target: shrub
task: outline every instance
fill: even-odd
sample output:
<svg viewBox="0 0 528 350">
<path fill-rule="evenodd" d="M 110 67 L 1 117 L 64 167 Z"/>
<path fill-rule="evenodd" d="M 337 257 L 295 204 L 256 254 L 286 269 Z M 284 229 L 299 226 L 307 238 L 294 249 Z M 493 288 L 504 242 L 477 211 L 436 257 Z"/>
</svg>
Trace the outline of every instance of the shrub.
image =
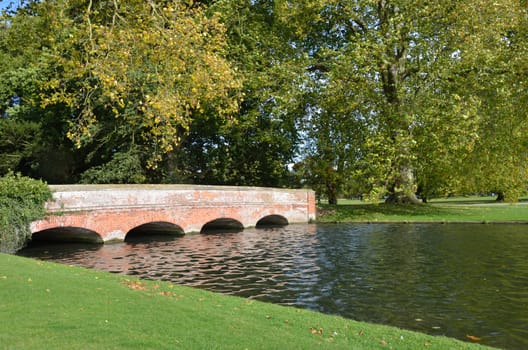
<svg viewBox="0 0 528 350">
<path fill-rule="evenodd" d="M 46 183 L 10 172 L 4 176 L 0 178 L 0 253 L 14 253 L 25 246 L 31 237 L 30 227 L 30 223 L 45 216 L 46 212 L 44 204 L 47 200 L 51 198 L 51 192 Z"/>
</svg>

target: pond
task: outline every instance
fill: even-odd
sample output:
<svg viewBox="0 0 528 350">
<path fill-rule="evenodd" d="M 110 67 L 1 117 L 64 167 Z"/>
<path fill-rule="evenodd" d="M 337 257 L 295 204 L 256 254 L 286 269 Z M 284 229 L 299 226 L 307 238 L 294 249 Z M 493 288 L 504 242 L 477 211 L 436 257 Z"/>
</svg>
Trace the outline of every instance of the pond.
<svg viewBox="0 0 528 350">
<path fill-rule="evenodd" d="M 204 289 L 285 305 L 300 307 L 357 320 L 390 325 L 437 335 L 444 335 L 468 341 L 468 335 L 480 338 L 480 343 L 507 349 L 528 349 L 528 225 L 406 224 L 319 224 L 315 225 L 292 225 L 280 228 L 248 229 L 241 232 L 192 235 L 175 237 L 161 236 L 146 236 L 122 243 L 102 245 L 62 244 L 33 246 L 21 251 L 21 255 L 157 280 L 163 280 Z"/>
</svg>

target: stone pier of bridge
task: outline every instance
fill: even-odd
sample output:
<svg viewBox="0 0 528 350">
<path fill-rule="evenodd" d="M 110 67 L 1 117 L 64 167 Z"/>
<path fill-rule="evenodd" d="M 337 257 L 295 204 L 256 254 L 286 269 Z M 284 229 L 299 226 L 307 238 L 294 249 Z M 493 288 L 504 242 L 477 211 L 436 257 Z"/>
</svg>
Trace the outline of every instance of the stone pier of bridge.
<svg viewBox="0 0 528 350">
<path fill-rule="evenodd" d="M 315 195 L 312 190 L 249 187 L 173 185 L 51 185 L 53 199 L 46 204 L 49 214 L 46 218 L 33 222 L 31 228 L 33 239 L 103 242 L 124 240 L 130 232 L 181 233 L 203 232 L 208 229 L 223 229 L 236 230 L 263 225 L 284 225 L 296 223 L 307 223 L 315 219 L 316 214 Z"/>
</svg>

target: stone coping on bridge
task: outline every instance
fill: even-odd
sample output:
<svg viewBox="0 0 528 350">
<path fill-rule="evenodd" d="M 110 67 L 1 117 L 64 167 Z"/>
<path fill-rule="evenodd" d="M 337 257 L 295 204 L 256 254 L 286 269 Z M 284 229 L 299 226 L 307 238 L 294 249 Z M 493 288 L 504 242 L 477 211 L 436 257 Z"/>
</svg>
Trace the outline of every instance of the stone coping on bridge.
<svg viewBox="0 0 528 350">
<path fill-rule="evenodd" d="M 265 203 L 275 204 L 282 203 L 305 206 L 312 201 L 314 195 L 312 190 L 302 189 L 290 189 L 259 187 L 220 186 L 198 185 L 190 185 L 170 184 L 166 185 L 154 184 L 130 185 L 126 184 L 120 185 L 88 185 L 77 184 L 73 185 L 49 185 L 54 198 L 45 205 L 49 212 L 62 212 L 87 210 L 148 207 L 152 208 L 178 205 L 179 206 L 228 206 L 236 203 L 237 206 L 244 206 L 261 205 Z"/>
<path fill-rule="evenodd" d="M 221 190 L 244 191 L 271 191 L 282 192 L 286 191 L 291 192 L 301 192 L 312 191 L 309 189 L 295 189 L 272 187 L 233 186 L 221 185 L 205 185 L 183 184 L 62 184 L 60 185 L 48 185 L 52 192 L 73 191 L 89 191 L 122 190 Z"/>
</svg>

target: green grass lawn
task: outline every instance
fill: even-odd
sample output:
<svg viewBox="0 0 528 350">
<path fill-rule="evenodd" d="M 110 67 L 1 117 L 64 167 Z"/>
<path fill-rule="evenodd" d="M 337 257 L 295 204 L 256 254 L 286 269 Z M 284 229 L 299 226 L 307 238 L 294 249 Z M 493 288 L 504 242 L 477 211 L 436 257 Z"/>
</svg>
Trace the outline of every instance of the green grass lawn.
<svg viewBox="0 0 528 350">
<path fill-rule="evenodd" d="M 434 337 L 390 327 L 367 324 L 299 309 L 279 306 L 241 298 L 227 296 L 161 282 L 144 281 L 125 276 L 0 254 L 0 349 L 7 349 L 480 349 L 480 345 L 439 337 Z"/>
<path fill-rule="evenodd" d="M 527 203 L 511 204 L 496 203 L 492 197 L 459 197 L 455 198 L 432 200 L 429 204 L 411 205 L 400 205 L 380 203 L 369 204 L 355 200 L 348 200 L 340 201 L 338 206 L 318 205 L 318 222 L 436 222 L 453 223 L 457 222 L 468 223 L 504 223 L 509 222 L 528 223 L 528 207 Z"/>
</svg>

